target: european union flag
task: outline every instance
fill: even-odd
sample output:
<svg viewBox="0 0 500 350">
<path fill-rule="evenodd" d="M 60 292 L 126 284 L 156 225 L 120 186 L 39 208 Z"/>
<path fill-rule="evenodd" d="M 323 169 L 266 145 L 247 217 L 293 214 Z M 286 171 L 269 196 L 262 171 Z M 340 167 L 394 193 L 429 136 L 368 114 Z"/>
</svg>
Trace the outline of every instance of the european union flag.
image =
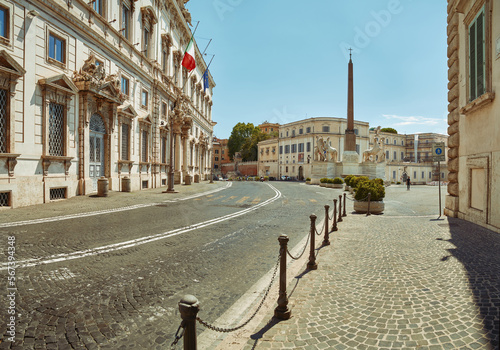
<svg viewBox="0 0 500 350">
<path fill-rule="evenodd" d="M 208 69 L 204 72 L 203 77 L 204 93 L 208 87 L 209 89 Z"/>
</svg>

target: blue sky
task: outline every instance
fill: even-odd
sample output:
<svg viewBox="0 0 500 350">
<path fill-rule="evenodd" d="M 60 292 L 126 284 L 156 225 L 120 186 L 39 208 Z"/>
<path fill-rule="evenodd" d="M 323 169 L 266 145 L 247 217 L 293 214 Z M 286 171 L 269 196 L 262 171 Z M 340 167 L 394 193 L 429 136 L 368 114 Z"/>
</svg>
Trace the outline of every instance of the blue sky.
<svg viewBox="0 0 500 350">
<path fill-rule="evenodd" d="M 191 12 L 194 25 L 200 21 L 195 37 L 201 52 L 205 49 L 209 38 L 213 39 L 206 53 L 215 55 L 210 69 L 216 83 L 212 116 L 217 123 L 213 133 L 220 138 L 228 138 L 234 125 L 240 122 L 259 124 L 267 120 L 282 124 L 310 117 L 329 116 L 346 118 L 347 108 L 348 46 L 353 48 L 354 78 L 354 119 L 369 122 L 371 126 L 393 127 L 400 133 L 436 132 L 447 134 L 447 83 L 446 0 L 317 0 L 309 1 L 283 0 L 191 0 L 185 5 Z M 206 56 L 207 64 L 211 56 Z"/>
</svg>

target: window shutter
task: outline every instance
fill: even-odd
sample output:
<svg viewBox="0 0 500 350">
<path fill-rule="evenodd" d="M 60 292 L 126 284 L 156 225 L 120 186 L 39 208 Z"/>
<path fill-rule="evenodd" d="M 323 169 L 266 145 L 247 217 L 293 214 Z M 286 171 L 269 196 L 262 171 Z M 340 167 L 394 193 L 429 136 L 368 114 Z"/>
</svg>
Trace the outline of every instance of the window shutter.
<svg viewBox="0 0 500 350">
<path fill-rule="evenodd" d="M 484 93 L 484 64 L 485 66 L 484 57 L 484 13 L 481 13 L 478 18 L 476 24 L 476 50 L 477 54 L 476 63 L 477 78 L 476 89 L 476 98 Z"/>
<path fill-rule="evenodd" d="M 476 98 L 476 51 L 475 53 L 476 40 L 475 42 L 476 37 L 475 33 L 476 27 L 476 23 L 473 23 L 469 30 L 469 60 L 470 66 L 469 71 L 470 93 L 469 100 L 471 101 Z"/>
</svg>

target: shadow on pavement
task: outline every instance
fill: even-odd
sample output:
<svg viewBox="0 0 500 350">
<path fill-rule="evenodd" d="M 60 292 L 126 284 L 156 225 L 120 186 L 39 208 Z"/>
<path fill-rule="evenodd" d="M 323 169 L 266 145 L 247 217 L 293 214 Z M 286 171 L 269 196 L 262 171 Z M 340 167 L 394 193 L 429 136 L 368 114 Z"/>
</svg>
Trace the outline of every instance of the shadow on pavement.
<svg viewBox="0 0 500 350">
<path fill-rule="evenodd" d="M 462 263 L 468 274 L 469 286 L 472 293 L 483 324 L 483 331 L 488 340 L 492 349 L 500 349 L 500 275 L 500 235 L 482 227 L 463 220 L 449 218 L 449 224 L 451 236 L 449 242 L 455 245 L 456 249 L 447 249 L 451 253 L 440 260 L 445 261 L 452 257 L 454 257 Z"/>
<path fill-rule="evenodd" d="M 258 344 L 259 340 L 262 339 L 263 335 L 281 321 L 277 318 L 276 317 L 272 317 L 264 327 L 257 332 L 251 335 L 250 338 L 254 340 L 255 340 L 252 349 L 255 349 Z"/>
</svg>

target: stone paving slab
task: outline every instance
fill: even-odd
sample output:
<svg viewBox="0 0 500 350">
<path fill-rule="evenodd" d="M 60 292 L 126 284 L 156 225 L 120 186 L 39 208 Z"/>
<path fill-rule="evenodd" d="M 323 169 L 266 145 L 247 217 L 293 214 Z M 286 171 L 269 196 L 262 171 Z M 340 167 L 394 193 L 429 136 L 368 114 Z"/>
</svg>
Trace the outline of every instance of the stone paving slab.
<svg viewBox="0 0 500 350">
<path fill-rule="evenodd" d="M 340 230 L 331 235 L 331 245 L 320 249 L 318 256 L 318 270 L 300 274 L 300 280 L 291 280 L 289 289 L 298 284 L 290 297 L 289 305 L 292 310 L 292 319 L 280 322 L 272 317 L 272 310 L 247 339 L 243 349 L 402 349 L 499 349 L 500 278 L 500 235 L 470 223 L 456 219 L 435 220 L 435 217 L 404 217 L 349 215 L 339 225 Z"/>
</svg>

